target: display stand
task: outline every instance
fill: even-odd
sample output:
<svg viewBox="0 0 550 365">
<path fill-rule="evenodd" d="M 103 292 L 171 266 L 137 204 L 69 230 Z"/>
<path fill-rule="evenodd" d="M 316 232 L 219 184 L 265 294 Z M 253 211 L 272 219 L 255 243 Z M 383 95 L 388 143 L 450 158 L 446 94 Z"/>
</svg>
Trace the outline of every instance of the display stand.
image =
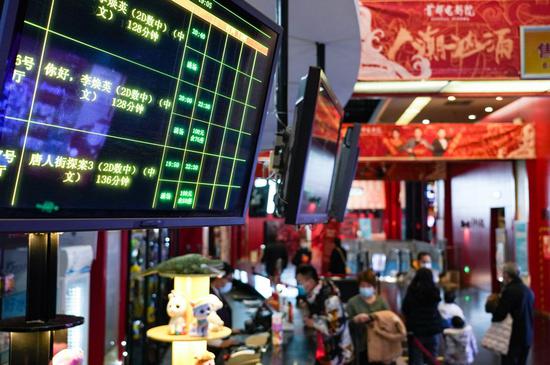
<svg viewBox="0 0 550 365">
<path fill-rule="evenodd" d="M 147 331 L 147 337 L 155 341 L 172 343 L 172 365 L 191 365 L 196 364 L 196 357 L 204 354 L 207 350 L 207 341 L 225 338 L 231 335 L 231 329 L 225 327 L 217 332 L 209 331 L 208 338 L 200 337 L 194 337 L 187 335 L 169 335 L 168 325 L 153 328 Z M 182 296 L 189 302 L 200 298 L 209 295 L 210 291 L 210 276 L 206 275 L 160 275 L 162 276 L 169 277 L 174 279 L 174 291 Z"/>
<path fill-rule="evenodd" d="M 84 323 L 84 318 L 66 315 L 56 315 L 57 269 L 57 260 L 59 241 L 59 233 L 46 233 L 42 234 L 29 234 L 28 247 L 28 265 L 26 311 L 26 316 L 9 319 L 0 321 L 0 332 L 10 332 L 10 364 L 27 365 L 49 365 L 52 356 L 53 340 L 53 331 L 66 329 L 80 325 Z"/>
</svg>

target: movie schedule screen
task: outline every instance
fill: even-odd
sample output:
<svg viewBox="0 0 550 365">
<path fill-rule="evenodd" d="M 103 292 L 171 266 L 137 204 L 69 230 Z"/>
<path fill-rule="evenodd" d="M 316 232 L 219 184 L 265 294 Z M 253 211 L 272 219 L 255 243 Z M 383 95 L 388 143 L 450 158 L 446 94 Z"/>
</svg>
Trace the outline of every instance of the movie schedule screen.
<svg viewBox="0 0 550 365">
<path fill-rule="evenodd" d="M 278 33 L 232 2 L 208 0 L 30 0 L 12 42 L 10 61 L 0 100 L 0 205 L 6 218 L 15 211 L 43 215 L 87 217 L 90 211 L 107 216 L 113 211 L 126 212 L 128 216 L 158 214 L 173 216 L 242 215 L 251 175 L 272 71 Z"/>
</svg>

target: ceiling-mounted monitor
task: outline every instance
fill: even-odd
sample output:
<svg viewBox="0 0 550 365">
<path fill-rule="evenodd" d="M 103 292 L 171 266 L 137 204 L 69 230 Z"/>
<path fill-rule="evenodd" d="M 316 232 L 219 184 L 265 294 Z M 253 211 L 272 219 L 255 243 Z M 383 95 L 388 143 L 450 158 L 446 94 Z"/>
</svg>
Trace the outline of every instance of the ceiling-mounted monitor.
<svg viewBox="0 0 550 365">
<path fill-rule="evenodd" d="M 29 231 L 102 229 L 236 224 L 244 222 L 263 123 L 277 56 L 281 28 L 242 0 L 88 0 L 6 0 L 0 22 L 1 63 L 6 66 L 0 77 L 0 231 Z"/>
<path fill-rule="evenodd" d="M 356 173 L 359 155 L 359 141 L 361 129 L 361 125 L 357 123 L 346 130 L 346 134 L 341 144 L 336 166 L 334 177 L 330 210 L 330 216 L 341 222 L 344 220 L 349 196 L 353 181 Z"/>
<path fill-rule="evenodd" d="M 343 110 L 337 98 L 331 88 L 325 75 L 321 69 L 316 67 L 310 67 L 307 77 L 301 80 L 300 94 L 296 104 L 295 119 L 292 138 L 292 146 L 286 169 L 284 199 L 286 203 L 285 215 L 287 224 L 305 224 L 322 223 L 327 221 L 330 204 L 330 196 L 339 143 L 340 128 L 343 115 Z"/>
</svg>

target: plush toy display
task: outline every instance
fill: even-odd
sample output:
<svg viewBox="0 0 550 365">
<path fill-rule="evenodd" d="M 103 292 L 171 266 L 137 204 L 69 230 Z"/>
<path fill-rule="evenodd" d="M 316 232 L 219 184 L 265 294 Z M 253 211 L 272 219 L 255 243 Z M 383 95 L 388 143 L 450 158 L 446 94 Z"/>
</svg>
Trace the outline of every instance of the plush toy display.
<svg viewBox="0 0 550 365">
<path fill-rule="evenodd" d="M 196 365 L 215 365 L 215 356 L 213 353 L 209 352 L 205 352 L 203 355 L 196 357 Z"/>
<path fill-rule="evenodd" d="M 208 337 L 209 330 L 218 331 L 223 324 L 223 321 L 215 313 L 215 311 L 220 309 L 224 306 L 219 299 L 214 295 L 211 294 L 191 302 L 193 309 L 193 314 L 195 318 L 195 322 L 192 327 L 191 332 L 191 336 L 202 337 Z"/>
<path fill-rule="evenodd" d="M 59 352 L 53 357 L 52 361 L 52 365 L 80 365 L 83 363 L 84 355 L 82 349 L 66 349 Z"/>
<path fill-rule="evenodd" d="M 212 310 L 208 317 L 209 327 L 209 331 L 217 332 L 223 329 L 224 325 L 224 322 L 219 316 L 216 312 L 223 308 L 223 303 L 219 298 L 214 295 L 210 294 L 209 297 Z"/>
<path fill-rule="evenodd" d="M 193 314 L 195 318 L 195 322 L 192 327 L 190 335 L 197 337 L 207 337 L 209 324 L 207 319 L 212 310 L 211 309 L 211 305 L 207 301 L 201 300 L 196 301 L 192 302 L 193 310 Z"/>
<path fill-rule="evenodd" d="M 169 301 L 167 307 L 167 313 L 170 318 L 169 326 L 169 335 L 182 335 L 186 334 L 186 321 L 185 319 L 187 307 L 187 303 L 184 297 L 174 291 L 169 294 Z"/>
</svg>

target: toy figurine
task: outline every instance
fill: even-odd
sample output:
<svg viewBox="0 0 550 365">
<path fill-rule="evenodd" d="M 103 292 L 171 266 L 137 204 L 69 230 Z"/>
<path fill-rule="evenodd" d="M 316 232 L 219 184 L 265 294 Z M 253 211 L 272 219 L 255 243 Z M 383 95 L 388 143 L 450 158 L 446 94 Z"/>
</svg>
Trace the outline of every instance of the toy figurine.
<svg viewBox="0 0 550 365">
<path fill-rule="evenodd" d="M 214 312 L 224 306 L 219 299 L 214 295 L 210 294 L 191 302 L 193 309 L 193 314 L 196 319 L 191 331 L 191 336 L 200 337 L 208 337 L 209 329 L 213 331 L 218 331 L 223 324 L 223 321 Z"/>
<path fill-rule="evenodd" d="M 169 301 L 167 307 L 167 313 L 170 318 L 169 326 L 169 335 L 182 335 L 186 334 L 186 323 L 185 316 L 187 308 L 187 304 L 185 298 L 179 294 L 173 291 L 169 295 Z"/>
<path fill-rule="evenodd" d="M 223 308 L 223 303 L 219 298 L 214 295 L 210 294 L 208 297 L 210 298 L 211 309 L 212 309 L 211 313 L 208 315 L 209 329 L 214 332 L 217 332 L 223 329 L 224 325 L 224 322 L 219 316 L 216 312 Z"/>
<path fill-rule="evenodd" d="M 206 352 L 200 356 L 194 358 L 197 360 L 195 365 L 215 365 L 215 356 L 213 353 L 209 352 Z"/>
<path fill-rule="evenodd" d="M 195 318 L 195 322 L 192 327 L 190 335 L 196 337 L 208 337 L 208 331 L 209 323 L 207 319 L 212 310 L 211 305 L 206 299 L 202 298 L 192 302 L 193 314 Z"/>
</svg>

